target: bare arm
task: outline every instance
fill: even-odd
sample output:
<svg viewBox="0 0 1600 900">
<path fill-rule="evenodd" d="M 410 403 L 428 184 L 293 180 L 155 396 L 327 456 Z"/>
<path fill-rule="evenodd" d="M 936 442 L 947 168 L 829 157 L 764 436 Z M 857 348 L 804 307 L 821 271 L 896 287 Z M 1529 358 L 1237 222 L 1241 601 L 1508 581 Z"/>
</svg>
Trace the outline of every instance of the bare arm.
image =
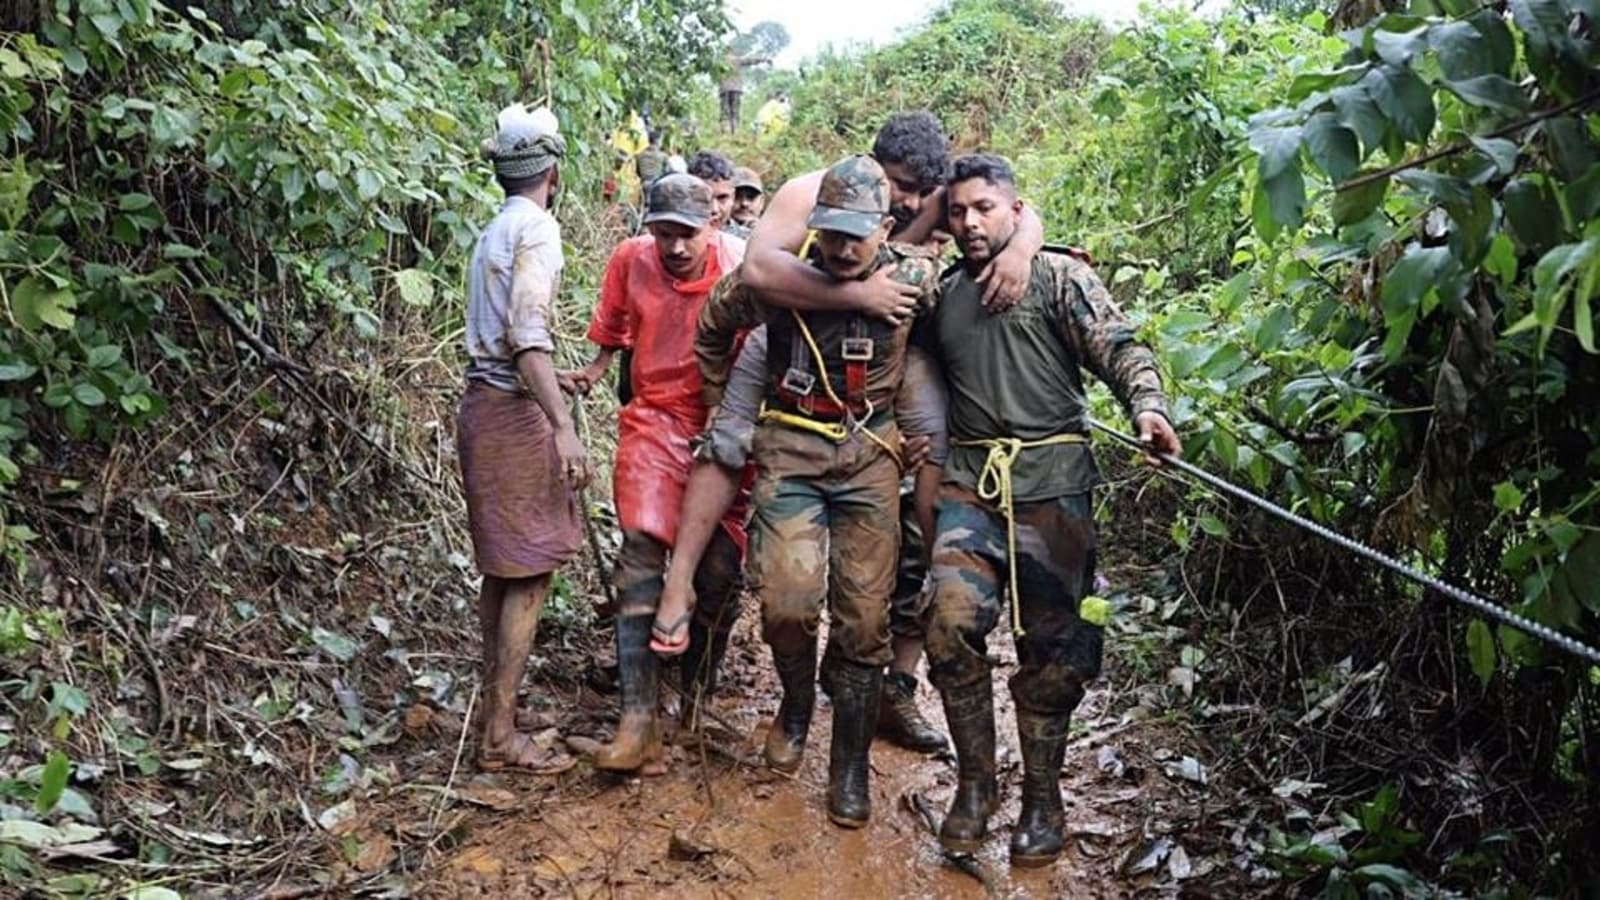
<svg viewBox="0 0 1600 900">
<path fill-rule="evenodd" d="M 745 283 L 773 306 L 804 310 L 858 310 L 896 322 L 911 315 L 916 291 L 895 285 L 883 274 L 862 282 L 838 282 L 797 257 L 809 231 L 806 224 L 815 203 L 816 192 L 821 182 L 821 173 L 812 173 L 786 182 L 773 196 L 749 237 L 743 268 Z"/>
<path fill-rule="evenodd" d="M 560 388 L 551 353 L 553 349 L 548 323 L 559 264 L 559 232 L 552 235 L 531 230 L 519 243 L 514 256 L 507 334 L 521 380 L 552 426 L 562 467 L 560 475 L 577 489 L 587 485 L 592 473 L 586 452 L 577 437 L 572 418 Z"/>
<path fill-rule="evenodd" d="M 914 480 L 913 503 L 918 525 L 923 535 L 922 548 L 924 566 L 931 566 L 932 554 L 936 536 L 936 512 L 938 491 L 943 472 L 942 467 L 931 463 L 926 463 L 917 470 Z"/>
</svg>

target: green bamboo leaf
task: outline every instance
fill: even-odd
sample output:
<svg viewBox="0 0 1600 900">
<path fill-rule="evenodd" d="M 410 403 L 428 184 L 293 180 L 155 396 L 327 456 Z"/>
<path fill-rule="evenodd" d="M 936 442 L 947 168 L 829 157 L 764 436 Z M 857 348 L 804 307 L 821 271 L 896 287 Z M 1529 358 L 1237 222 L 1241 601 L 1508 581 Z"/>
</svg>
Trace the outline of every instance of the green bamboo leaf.
<svg viewBox="0 0 1600 900">
<path fill-rule="evenodd" d="M 56 806 L 65 790 L 70 772 L 70 762 L 67 756 L 59 750 L 52 750 L 48 756 L 41 779 L 40 786 L 35 798 L 35 810 L 38 815 L 43 816 L 51 812 Z"/>
</svg>

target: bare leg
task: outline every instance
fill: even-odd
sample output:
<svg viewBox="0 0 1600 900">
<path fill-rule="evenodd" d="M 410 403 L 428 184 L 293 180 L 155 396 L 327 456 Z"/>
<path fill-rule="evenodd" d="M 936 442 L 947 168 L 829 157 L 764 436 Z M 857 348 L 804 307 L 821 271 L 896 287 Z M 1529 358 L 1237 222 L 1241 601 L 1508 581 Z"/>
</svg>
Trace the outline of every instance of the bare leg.
<svg viewBox="0 0 1600 900">
<path fill-rule="evenodd" d="M 482 675 L 484 690 L 487 691 L 494 680 L 498 650 L 498 635 L 500 614 L 507 583 L 504 579 L 486 575 L 482 579 L 478 601 L 482 646 Z"/>
<path fill-rule="evenodd" d="M 724 515 L 738 496 L 741 475 L 713 462 L 698 462 L 692 471 L 686 486 L 678 532 L 655 617 L 656 631 L 670 634 L 677 626 L 686 626 L 686 615 L 695 606 L 694 576 Z"/>
<path fill-rule="evenodd" d="M 501 596 L 493 635 L 494 658 L 485 671 L 484 720 L 483 748 L 505 752 L 509 748 L 515 735 L 515 710 L 517 694 L 535 638 L 538 617 L 551 587 L 551 576 L 547 574 L 531 578 L 499 580 Z M 491 625 L 486 621 L 484 627 L 487 635 Z M 487 604 L 487 598 L 480 597 L 480 604 Z"/>
</svg>

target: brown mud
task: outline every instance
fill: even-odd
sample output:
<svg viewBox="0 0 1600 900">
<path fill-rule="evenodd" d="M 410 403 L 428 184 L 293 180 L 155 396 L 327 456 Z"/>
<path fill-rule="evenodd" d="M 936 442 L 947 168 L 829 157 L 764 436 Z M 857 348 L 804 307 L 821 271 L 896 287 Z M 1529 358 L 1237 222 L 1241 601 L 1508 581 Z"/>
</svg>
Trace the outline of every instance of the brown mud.
<svg viewBox="0 0 1600 900">
<path fill-rule="evenodd" d="M 669 748 L 670 773 L 659 777 L 627 778 L 594 771 L 582 760 L 560 775 L 457 776 L 470 789 L 501 795 L 506 812 L 471 812 L 456 831 L 466 838 L 427 873 L 422 893 L 428 896 L 697 897 L 1091 897 L 1156 896 L 1199 887 L 1221 862 L 1191 858 L 1169 835 L 1192 824 L 1208 790 L 1181 762 L 1185 756 L 1205 757 L 1192 736 L 1157 713 L 1169 689 L 1140 683 L 1109 640 L 1107 671 L 1075 716 L 1062 782 L 1067 802 L 1068 849 L 1054 866 L 1012 871 L 1007 860 L 1008 833 L 1017 816 L 1019 767 L 1014 720 L 1005 680 L 1015 668 L 1010 640 L 997 631 L 995 685 L 1003 805 L 981 854 L 964 860 L 945 859 L 933 834 L 955 788 L 954 760 L 923 757 L 879 740 L 873 745 L 872 821 L 856 832 L 831 825 L 823 808 L 831 708 L 820 695 L 804 765 L 793 779 L 761 767 L 760 745 L 780 692 L 749 608 L 738 627 L 713 709 L 720 719 L 697 747 L 679 737 Z M 608 736 L 616 700 L 570 682 L 535 716 L 548 735 L 557 730 L 573 745 Z M 938 697 L 923 679 L 918 693 L 922 710 L 943 731 Z M 664 691 L 664 717 L 672 722 L 676 704 L 671 691 Z"/>
</svg>

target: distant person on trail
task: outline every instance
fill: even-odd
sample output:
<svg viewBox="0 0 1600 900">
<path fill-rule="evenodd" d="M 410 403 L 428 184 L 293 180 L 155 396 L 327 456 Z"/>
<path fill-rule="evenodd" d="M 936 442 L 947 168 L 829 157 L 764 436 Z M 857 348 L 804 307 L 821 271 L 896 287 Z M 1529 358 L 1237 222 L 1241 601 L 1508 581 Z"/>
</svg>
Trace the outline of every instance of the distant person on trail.
<svg viewBox="0 0 1600 900">
<path fill-rule="evenodd" d="M 733 134 L 738 131 L 744 87 L 744 69 L 771 62 L 769 58 L 756 56 L 739 57 L 730 49 L 725 52 L 724 61 L 727 71 L 719 85 L 719 95 L 722 127 L 725 133 Z"/>
<path fill-rule="evenodd" d="M 787 129 L 791 113 L 791 104 L 786 94 L 779 93 L 762 104 L 756 115 L 757 139 L 761 142 L 771 141 Z"/>
<path fill-rule="evenodd" d="M 742 332 L 765 322 L 768 341 L 766 391 L 752 445 L 756 465 L 748 574 L 762 611 L 762 629 L 784 689 L 782 702 L 764 746 L 767 765 L 790 774 L 801 764 L 815 701 L 818 629 L 825 602 L 831 619 L 829 643 L 838 649 L 832 672 L 834 709 L 827 795 L 828 818 L 842 827 L 859 828 L 870 819 L 869 748 L 875 728 L 885 666 L 892 660 L 888 609 L 898 558 L 901 437 L 893 413 L 904 372 L 911 321 L 883 321 L 854 310 L 804 312 L 771 306 L 734 272 L 720 283 L 702 312 L 695 344 L 708 407 L 720 402 Z M 871 156 L 853 156 L 834 165 L 824 174 L 808 224 L 818 232 L 806 261 L 825 277 L 842 281 L 861 279 L 878 272 L 917 291 L 919 300 L 930 303 L 939 267 L 932 254 L 918 247 L 886 243 L 893 224 L 889 178 Z"/>
<path fill-rule="evenodd" d="M 615 351 L 632 349 L 632 399 L 621 409 L 613 486 L 623 538 L 613 578 L 620 597 L 614 628 L 623 714 L 614 741 L 597 753 L 593 764 L 603 770 L 660 772 L 662 745 L 657 719 L 657 661 L 650 648 L 662 578 L 677 531 L 684 487 L 693 463 L 689 444 L 705 423 L 701 378 L 693 356 L 697 319 L 714 284 L 743 259 L 744 242 L 715 229 L 712 192 L 702 179 L 686 174 L 668 174 L 652 182 L 645 224 L 648 233 L 623 242 L 615 249 L 607 265 L 587 338 L 601 348 L 593 362 L 580 371 L 562 374 L 576 392 L 585 393 L 603 376 Z M 743 506 L 734 504 L 693 572 L 693 584 L 702 603 L 664 628 L 654 628 L 656 640 L 674 643 L 683 652 L 684 724 L 697 728 L 698 699 L 708 692 L 737 614 L 745 536 Z"/>
<path fill-rule="evenodd" d="M 661 146 L 661 132 L 657 129 L 651 129 L 648 133 L 648 144 L 635 157 L 635 168 L 640 184 L 639 204 L 642 209 L 651 183 L 657 178 L 666 173 L 667 157 Z"/>
<path fill-rule="evenodd" d="M 948 228 L 962 252 L 961 264 L 944 274 L 927 338 L 949 384 L 949 455 L 941 488 L 931 567 L 932 595 L 926 615 L 930 678 L 939 689 L 958 755 L 958 789 L 939 833 L 942 845 L 952 852 L 977 852 L 986 838 L 988 817 L 998 808 L 991 667 L 986 641 L 1008 598 L 1019 669 L 1010 679 L 1023 765 L 1020 815 L 1009 846 L 1013 866 L 1047 866 L 1061 853 L 1063 818 L 1060 778 L 1071 715 L 1101 667 L 1103 611 L 1080 605 L 1093 590 L 1096 542 L 1091 490 L 1101 480 L 1088 441 L 1088 409 L 1080 372 L 1086 368 L 1109 386 L 1128 412 L 1142 441 L 1153 451 L 1178 454 L 1182 445 L 1173 429 L 1156 361 L 1090 267 L 1075 255 L 1042 252 L 1033 257 L 1027 293 L 1015 307 L 999 314 L 985 310 L 979 276 L 1016 238 L 1021 207 L 1010 163 L 998 156 L 977 154 L 954 160 L 947 190 Z"/>
<path fill-rule="evenodd" d="M 747 231 L 744 237 L 748 238 L 748 233 L 762 213 L 765 203 L 764 187 L 760 175 L 754 170 L 748 167 L 737 167 L 734 172 L 733 184 L 734 190 L 734 201 L 730 220 Z"/>
<path fill-rule="evenodd" d="M 563 262 L 560 227 L 548 211 L 560 185 L 559 163 L 566 149 L 555 118 L 546 108 L 528 111 L 517 103 L 499 113 L 497 136 L 483 146 L 507 199 L 478 239 L 469 276 L 465 339 L 469 360 L 457 426 L 457 442 L 470 531 L 482 583 L 479 600 L 483 645 L 484 706 L 478 760 L 481 769 L 534 768 L 540 759 L 531 741 L 515 729 L 515 704 L 542 607 L 550 591 L 552 573 L 580 551 L 583 529 L 577 491 L 590 482 L 590 464 L 559 386 L 552 358 L 551 308 Z"/>
<path fill-rule="evenodd" d="M 748 236 L 748 230 L 732 223 L 731 215 L 734 204 L 735 190 L 734 184 L 735 168 L 731 160 L 723 154 L 712 151 L 701 150 L 689 158 L 687 165 L 687 173 L 703 180 L 711 189 L 714 206 L 711 227 L 715 230 L 725 231 L 744 241 Z"/>
<path fill-rule="evenodd" d="M 823 172 L 814 172 L 791 180 L 778 191 L 755 227 L 741 276 L 748 283 L 756 277 L 768 303 L 806 309 L 857 310 L 898 322 L 910 302 L 905 287 L 882 274 L 844 284 L 825 277 L 795 256 L 810 238 L 808 225 Z M 693 605 L 692 573 L 722 511 L 738 496 L 740 465 L 716 457 L 712 445 L 736 446 L 755 430 L 755 410 L 765 386 L 737 376 L 748 367 L 742 358 L 728 387 L 727 400 L 702 439 L 703 450 L 686 492 L 684 518 L 663 592 L 659 615 L 667 622 Z M 932 754 L 946 748 L 946 741 L 918 710 L 916 668 L 924 650 L 920 611 L 924 598 L 925 555 L 912 484 L 902 489 L 902 566 L 890 616 L 894 659 L 886 679 L 877 733 L 909 749 Z M 873 144 L 873 154 L 891 180 L 891 212 L 896 219 L 890 237 L 898 243 L 927 244 L 943 221 L 944 181 L 949 147 L 942 129 L 930 113 L 918 111 L 894 115 L 884 124 Z M 1031 209 L 1024 209 L 1015 239 L 994 260 L 984 276 L 993 309 L 1020 298 L 1027 285 L 1032 256 L 1043 244 L 1043 226 Z M 823 663 L 825 685 L 836 650 L 830 641 Z M 746 345 L 743 355 L 761 354 L 763 344 Z M 767 255 L 765 269 L 754 260 L 758 247 Z M 749 369 L 764 370 L 764 358 L 750 361 Z M 918 366 L 911 366 L 907 378 L 916 377 Z"/>
</svg>

